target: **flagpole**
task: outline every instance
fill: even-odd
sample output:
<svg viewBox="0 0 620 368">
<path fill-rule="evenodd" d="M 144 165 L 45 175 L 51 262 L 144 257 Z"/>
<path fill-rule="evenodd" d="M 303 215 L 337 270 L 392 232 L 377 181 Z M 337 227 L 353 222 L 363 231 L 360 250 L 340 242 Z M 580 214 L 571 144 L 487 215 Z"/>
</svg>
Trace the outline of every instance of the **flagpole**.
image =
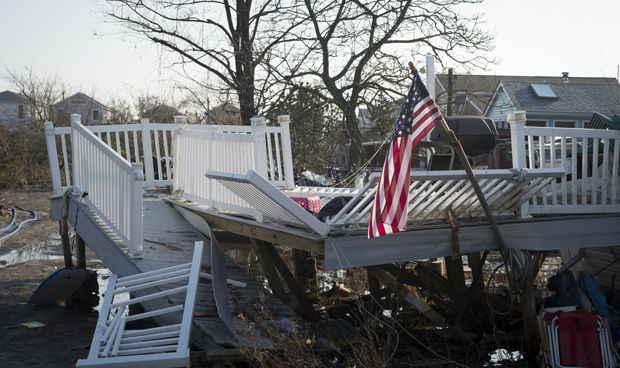
<svg viewBox="0 0 620 368">
<path fill-rule="evenodd" d="M 482 206 L 494 234 L 494 236 L 499 245 L 502 250 L 509 250 L 496 222 L 491 210 L 486 200 L 464 151 L 463 147 L 453 131 L 446 122 L 442 113 L 440 121 L 441 125 L 447 134 L 451 145 L 455 150 L 461 164 L 465 170 L 475 192 Z M 409 66 L 413 72 L 415 69 L 413 62 L 409 62 Z"/>
<path fill-rule="evenodd" d="M 533 282 L 531 282 L 533 275 L 529 253 L 522 251 L 510 249 L 507 245 L 477 180 L 460 142 L 453 131 L 449 126 L 441 114 L 440 123 L 447 134 L 451 145 L 455 150 L 463 168 L 464 168 L 486 216 L 495 238 L 500 247 L 503 259 L 509 273 L 509 286 L 515 287 L 522 292 L 522 311 L 524 318 L 524 334 L 526 349 L 529 353 L 535 355 L 535 342 L 537 329 L 535 315 L 536 317 Z M 482 278 L 482 268 L 486 259 L 487 251 L 483 257 L 472 281 L 471 292 L 475 292 L 477 286 L 480 282 Z M 521 261 L 519 268 L 521 285 L 517 282 L 515 286 L 515 275 L 513 267 L 513 260 L 516 265 Z M 414 63 L 409 62 L 409 66 L 413 74 L 415 68 Z"/>
</svg>

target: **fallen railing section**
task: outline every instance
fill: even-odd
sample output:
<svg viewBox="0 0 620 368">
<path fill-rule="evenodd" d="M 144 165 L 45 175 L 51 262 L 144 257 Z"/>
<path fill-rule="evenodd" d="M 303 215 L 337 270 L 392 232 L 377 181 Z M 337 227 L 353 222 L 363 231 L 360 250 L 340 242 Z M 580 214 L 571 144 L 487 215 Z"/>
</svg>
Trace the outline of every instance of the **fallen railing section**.
<svg viewBox="0 0 620 368">
<path fill-rule="evenodd" d="M 511 114 L 511 135 L 513 167 L 530 169 L 553 168 L 562 168 L 568 173 L 565 177 L 553 182 L 529 201 L 522 209 L 524 215 L 530 214 L 611 213 L 620 212 L 620 203 L 618 194 L 620 181 L 619 172 L 620 142 L 620 131 L 596 129 L 552 128 L 526 126 L 525 113 Z"/>
<path fill-rule="evenodd" d="M 288 116 L 279 116 L 279 126 L 267 126 L 264 118 L 258 117 L 252 119 L 252 126 L 201 126 L 189 125 L 178 131 L 175 138 L 173 190 L 179 193 L 185 198 L 216 208 L 254 215 L 258 214 L 243 199 L 233 193 L 220 183 L 203 175 L 208 170 L 212 170 L 236 174 L 244 174 L 249 170 L 253 170 L 278 189 L 293 189 L 294 185 Z"/>
<path fill-rule="evenodd" d="M 141 164 L 128 162 L 92 132 L 81 124 L 79 115 L 75 114 L 71 116 L 72 122 L 71 127 L 73 187 L 82 196 L 83 200 L 90 202 L 101 218 L 121 236 L 129 248 L 130 256 L 141 257 L 143 224 L 142 213 L 142 195 L 143 169 Z"/>
</svg>

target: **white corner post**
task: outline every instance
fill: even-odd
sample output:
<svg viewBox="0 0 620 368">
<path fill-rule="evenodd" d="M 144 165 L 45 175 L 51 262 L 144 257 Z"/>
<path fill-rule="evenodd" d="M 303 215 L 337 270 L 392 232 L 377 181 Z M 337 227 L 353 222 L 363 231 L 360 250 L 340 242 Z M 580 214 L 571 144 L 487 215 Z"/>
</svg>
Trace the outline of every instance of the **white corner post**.
<svg viewBox="0 0 620 368">
<path fill-rule="evenodd" d="M 527 169 L 525 135 L 524 131 L 527 119 L 525 111 L 515 111 L 507 113 L 507 120 L 510 126 L 511 140 L 512 160 L 513 168 L 521 170 L 522 169 Z M 529 207 L 528 203 L 524 203 L 520 209 L 520 216 L 523 218 L 530 217 L 529 212 Z"/>
<path fill-rule="evenodd" d="M 282 115 L 278 117 L 278 122 L 281 129 L 282 150 L 284 171 L 285 177 L 285 184 L 287 189 L 294 189 L 295 185 L 293 169 L 292 151 L 290 135 L 290 115 Z"/>
<path fill-rule="evenodd" d="M 143 182 L 144 178 L 143 173 L 143 165 L 138 163 L 132 163 L 131 165 L 133 181 L 131 191 L 131 204 L 130 239 L 130 256 L 133 258 L 142 258 L 143 219 Z"/>
<path fill-rule="evenodd" d="M 72 152 L 71 156 L 72 164 L 72 185 L 77 185 L 79 178 L 82 173 L 80 172 L 82 168 L 78 162 L 82 158 L 77 156 L 82 153 L 80 147 L 76 147 L 76 143 L 77 139 L 73 136 L 75 135 L 74 131 L 75 127 L 81 124 L 81 116 L 78 114 L 71 114 L 70 118 L 71 124 L 71 141 L 72 143 L 71 148 Z"/>
<path fill-rule="evenodd" d="M 141 118 L 140 121 L 142 134 L 143 158 L 143 163 L 145 171 L 146 181 L 146 185 L 147 189 L 153 189 L 155 188 L 153 163 L 152 152 L 151 134 L 150 123 L 148 118 Z"/>
<path fill-rule="evenodd" d="M 172 179 L 172 189 L 173 193 L 175 193 L 183 188 L 184 184 L 182 178 L 181 170 L 182 164 L 180 163 L 181 151 L 180 144 L 183 128 L 179 127 L 173 135 L 173 146 L 172 167 L 174 168 L 175 172 Z"/>
<path fill-rule="evenodd" d="M 268 173 L 268 168 L 266 146 L 266 119 L 261 116 L 255 116 L 250 119 L 251 122 L 252 132 L 254 139 L 255 165 L 255 171 L 261 176 L 267 180 L 269 180 Z"/>
<path fill-rule="evenodd" d="M 426 87 L 429 94 L 434 100 L 435 97 L 435 59 L 433 55 L 428 54 L 426 57 Z"/>
<path fill-rule="evenodd" d="M 61 194 L 61 185 L 60 170 L 58 158 L 57 153 L 55 133 L 55 129 L 53 123 L 48 121 L 44 123 L 44 127 L 45 133 L 47 150 L 53 193 L 55 195 Z"/>
<path fill-rule="evenodd" d="M 515 111 L 507 114 L 507 120 L 510 125 L 512 152 L 512 158 L 513 168 L 521 169 L 526 167 L 526 156 L 525 137 L 524 130 L 526 122 L 526 112 L 522 111 Z"/>
</svg>

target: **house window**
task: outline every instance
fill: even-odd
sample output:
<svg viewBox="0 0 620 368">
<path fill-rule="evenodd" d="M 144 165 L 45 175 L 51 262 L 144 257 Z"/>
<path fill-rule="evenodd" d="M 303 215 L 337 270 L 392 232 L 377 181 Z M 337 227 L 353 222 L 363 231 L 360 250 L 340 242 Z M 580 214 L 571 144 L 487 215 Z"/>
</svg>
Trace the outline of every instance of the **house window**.
<svg viewBox="0 0 620 368">
<path fill-rule="evenodd" d="M 546 121 L 528 120 L 526 122 L 526 126 L 542 127 L 546 127 Z"/>
<path fill-rule="evenodd" d="M 93 111 L 93 120 L 99 120 L 100 118 L 100 111 L 96 109 L 94 110 Z"/>
<path fill-rule="evenodd" d="M 574 121 L 555 121 L 554 126 L 560 128 L 575 128 L 576 126 L 576 122 Z"/>
<path fill-rule="evenodd" d="M 19 119 L 23 119 L 24 117 L 24 107 L 23 105 L 19 105 L 18 108 L 18 117 Z"/>
</svg>

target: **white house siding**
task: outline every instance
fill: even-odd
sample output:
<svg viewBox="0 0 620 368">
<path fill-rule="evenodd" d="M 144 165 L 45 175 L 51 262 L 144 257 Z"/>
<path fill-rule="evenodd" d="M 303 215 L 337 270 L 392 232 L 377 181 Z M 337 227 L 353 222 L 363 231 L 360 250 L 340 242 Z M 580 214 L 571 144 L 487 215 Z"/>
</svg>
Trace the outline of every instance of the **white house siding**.
<svg viewBox="0 0 620 368">
<path fill-rule="evenodd" d="M 497 127 L 501 129 L 505 128 L 509 128 L 506 120 L 508 112 L 515 111 L 515 108 L 508 96 L 504 91 L 500 91 L 496 96 L 488 110 L 485 116 L 490 118 L 496 122 Z"/>
<path fill-rule="evenodd" d="M 73 114 L 80 114 L 82 123 L 86 125 L 91 125 L 100 124 L 103 118 L 105 107 L 82 93 L 78 93 L 54 105 L 55 120 L 60 123 L 69 123 L 70 115 Z M 95 120 L 94 111 L 98 111 L 98 116 Z"/>
<path fill-rule="evenodd" d="M 11 129 L 15 128 L 24 123 L 30 120 L 31 115 L 28 107 L 26 103 L 15 101 L 4 101 L 0 103 L 0 124 L 1 124 Z M 20 107 L 21 105 L 23 110 L 23 114 L 20 118 Z"/>
</svg>

